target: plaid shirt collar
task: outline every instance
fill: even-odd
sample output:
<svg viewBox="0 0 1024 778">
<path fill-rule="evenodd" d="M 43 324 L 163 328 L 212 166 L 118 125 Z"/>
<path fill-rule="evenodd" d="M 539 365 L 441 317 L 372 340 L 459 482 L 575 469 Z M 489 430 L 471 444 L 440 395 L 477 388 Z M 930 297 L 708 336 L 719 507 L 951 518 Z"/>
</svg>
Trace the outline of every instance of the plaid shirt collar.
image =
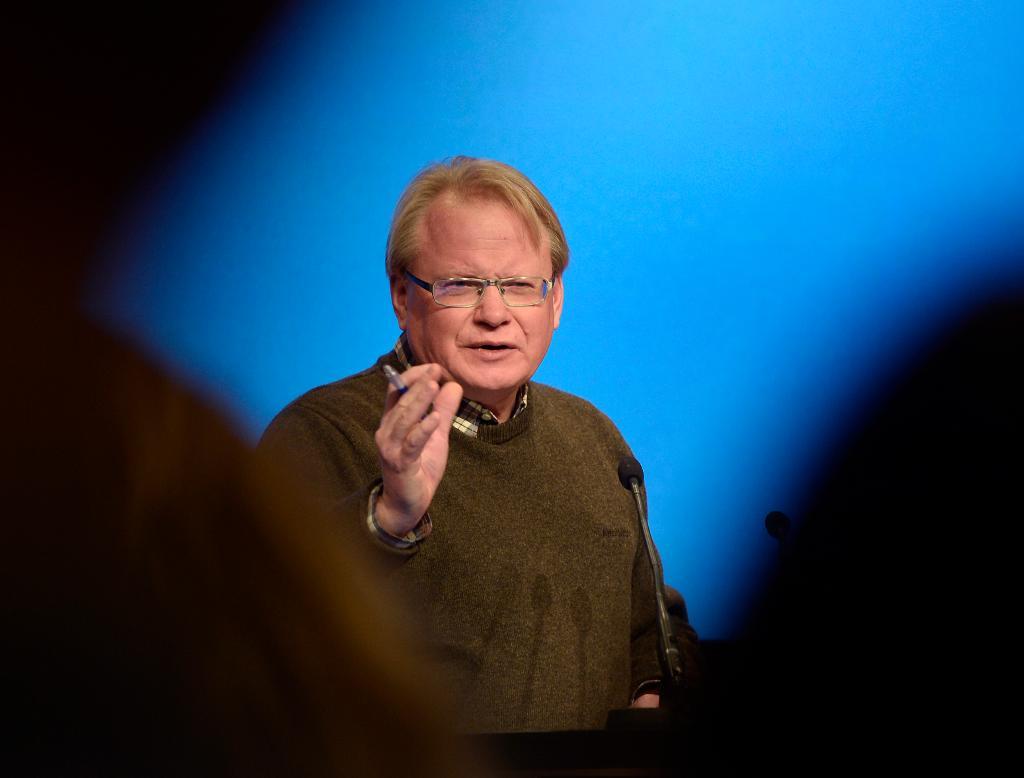
<svg viewBox="0 0 1024 778">
<path fill-rule="evenodd" d="M 495 416 L 481 404 L 464 397 L 453 420 L 453 428 L 471 437 L 477 437 L 480 425 L 495 425 L 499 423 Z M 404 331 L 394 346 L 394 352 L 398 361 L 404 370 L 416 363 Z M 528 397 L 528 384 L 524 384 L 520 389 L 512 416 L 516 417 L 527 407 Z"/>
</svg>

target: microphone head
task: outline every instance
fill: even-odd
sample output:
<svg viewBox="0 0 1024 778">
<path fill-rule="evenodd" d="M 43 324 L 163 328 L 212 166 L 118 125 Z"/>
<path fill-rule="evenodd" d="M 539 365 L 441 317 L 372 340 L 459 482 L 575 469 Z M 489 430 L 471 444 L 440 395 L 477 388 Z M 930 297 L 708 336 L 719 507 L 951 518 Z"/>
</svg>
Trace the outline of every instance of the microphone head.
<svg viewBox="0 0 1024 778">
<path fill-rule="evenodd" d="M 644 478 L 642 468 L 638 460 L 630 456 L 625 456 L 620 461 L 618 468 L 618 476 L 621 484 L 628 490 L 632 490 L 631 479 L 636 478 L 638 485 L 642 485 Z"/>
<path fill-rule="evenodd" d="M 765 517 L 765 526 L 768 533 L 772 538 L 780 541 L 784 541 L 789 531 L 791 522 L 787 515 L 779 511 L 772 511 Z"/>
</svg>

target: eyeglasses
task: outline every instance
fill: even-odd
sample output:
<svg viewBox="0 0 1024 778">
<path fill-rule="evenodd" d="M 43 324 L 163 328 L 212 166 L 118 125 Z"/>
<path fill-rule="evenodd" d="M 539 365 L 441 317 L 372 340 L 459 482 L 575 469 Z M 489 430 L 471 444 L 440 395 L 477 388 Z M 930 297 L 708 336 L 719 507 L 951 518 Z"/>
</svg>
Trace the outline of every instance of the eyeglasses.
<svg viewBox="0 0 1024 778">
<path fill-rule="evenodd" d="M 443 307 L 469 308 L 474 307 L 479 303 L 487 287 L 492 285 L 497 288 L 505 304 L 510 307 L 527 307 L 539 305 L 544 301 L 553 284 L 553 280 L 530 276 L 518 276 L 494 279 L 462 277 L 439 279 L 431 284 L 419 278 L 406 270 L 404 275 L 415 284 L 430 292 L 435 302 Z"/>
</svg>

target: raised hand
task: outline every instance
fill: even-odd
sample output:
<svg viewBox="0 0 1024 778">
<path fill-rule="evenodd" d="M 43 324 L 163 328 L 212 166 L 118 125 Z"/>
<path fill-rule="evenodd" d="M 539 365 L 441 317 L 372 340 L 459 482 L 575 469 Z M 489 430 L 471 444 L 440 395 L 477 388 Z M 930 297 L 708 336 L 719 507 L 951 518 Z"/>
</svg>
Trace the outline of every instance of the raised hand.
<svg viewBox="0 0 1024 778">
<path fill-rule="evenodd" d="M 400 537 L 409 532 L 427 511 L 445 471 L 447 463 L 451 424 L 462 397 L 462 387 L 451 381 L 440 386 L 442 371 L 438 364 L 427 364 L 411 367 L 400 376 L 409 390 L 400 395 L 393 386 L 389 386 L 384 413 L 375 435 L 383 480 L 383 489 L 376 506 L 375 517 L 378 525 L 388 533 Z M 434 408 L 427 413 L 432 403 Z"/>
</svg>

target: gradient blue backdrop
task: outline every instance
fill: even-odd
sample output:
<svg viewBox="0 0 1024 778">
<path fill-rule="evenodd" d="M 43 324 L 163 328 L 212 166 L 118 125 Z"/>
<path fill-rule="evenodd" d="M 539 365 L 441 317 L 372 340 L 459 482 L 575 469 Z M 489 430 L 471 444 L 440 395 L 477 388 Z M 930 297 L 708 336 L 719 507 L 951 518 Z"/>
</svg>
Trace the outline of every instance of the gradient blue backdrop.
<svg viewBox="0 0 1024 778">
<path fill-rule="evenodd" d="M 107 267 L 96 279 L 93 308 L 229 410 L 254 441 L 276 411 L 301 391 L 364 368 L 397 337 L 382 263 L 390 211 L 408 179 L 427 162 L 459 153 L 503 159 L 525 171 L 548 196 L 561 216 L 572 249 L 563 322 L 537 378 L 591 399 L 617 422 L 646 469 L 653 526 L 670 582 L 685 591 L 697 629 L 707 637 L 731 636 L 773 553 L 761 521 L 771 508 L 798 512 L 808 476 L 878 381 L 970 297 L 1022 273 L 985 248 L 996 237 L 1018 228 L 1024 191 L 1024 3 L 755 2 L 517 2 L 439 0 L 369 5 L 310 2 L 283 17 L 240 70 L 224 101 L 149 181 L 110 238 Z"/>
</svg>

